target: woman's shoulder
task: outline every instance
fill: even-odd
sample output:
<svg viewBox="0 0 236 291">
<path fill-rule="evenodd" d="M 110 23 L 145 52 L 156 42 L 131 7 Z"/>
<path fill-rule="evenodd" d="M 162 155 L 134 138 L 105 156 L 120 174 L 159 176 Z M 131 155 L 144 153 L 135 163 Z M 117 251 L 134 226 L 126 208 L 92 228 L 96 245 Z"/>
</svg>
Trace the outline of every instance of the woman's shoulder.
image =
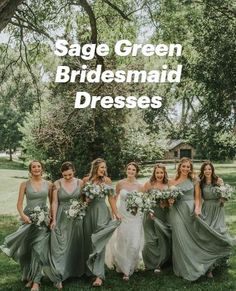
<svg viewBox="0 0 236 291">
<path fill-rule="evenodd" d="M 85 182 L 81 179 L 77 178 L 75 178 L 75 180 L 78 186 L 83 187 L 84 183 Z"/>
<path fill-rule="evenodd" d="M 149 180 L 145 182 L 143 186 L 144 190 L 146 191 L 150 190 L 152 186 L 150 181 Z"/>
<path fill-rule="evenodd" d="M 104 181 L 105 183 L 106 184 L 111 185 L 112 183 L 111 179 L 109 177 L 105 177 Z"/>
<path fill-rule="evenodd" d="M 166 185 L 170 186 L 174 186 L 178 184 L 178 180 L 174 179 L 175 178 L 172 178 L 168 179 L 168 184 Z"/>
<path fill-rule="evenodd" d="M 56 189 L 58 190 L 61 186 L 61 179 L 57 179 L 59 180 L 55 180 L 52 184 L 53 190 Z"/>
<path fill-rule="evenodd" d="M 85 184 L 89 182 L 89 176 L 86 176 L 82 178 L 82 182 Z"/>
<path fill-rule="evenodd" d="M 217 176 L 216 184 L 219 185 L 223 185 L 224 183 L 222 178 L 218 177 Z"/>
<path fill-rule="evenodd" d="M 122 179 L 118 181 L 117 184 L 117 185 L 121 186 L 121 185 L 125 184 L 126 180 L 127 179 Z"/>
<path fill-rule="evenodd" d="M 21 182 L 19 188 L 21 189 L 25 189 L 29 183 L 31 181 L 29 180 Z"/>
<path fill-rule="evenodd" d="M 193 177 L 191 180 L 194 185 L 196 185 L 200 184 L 200 178 L 196 175 L 194 176 Z"/>
<path fill-rule="evenodd" d="M 53 186 L 53 183 L 52 182 L 47 180 L 43 180 L 44 182 L 47 186 L 49 190 L 51 190 Z"/>
</svg>

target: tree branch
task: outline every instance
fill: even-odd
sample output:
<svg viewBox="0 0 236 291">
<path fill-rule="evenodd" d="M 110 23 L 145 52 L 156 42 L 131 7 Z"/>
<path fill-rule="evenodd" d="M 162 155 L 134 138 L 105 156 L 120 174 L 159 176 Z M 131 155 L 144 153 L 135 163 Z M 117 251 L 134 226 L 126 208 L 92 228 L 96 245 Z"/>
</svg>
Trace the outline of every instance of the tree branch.
<svg viewBox="0 0 236 291">
<path fill-rule="evenodd" d="M 2 31 L 7 25 L 11 19 L 14 15 L 17 8 L 23 1 L 24 0 L 3 0 L 1 4 L 0 2 L 0 31 Z"/>
<path fill-rule="evenodd" d="M 122 17 L 123 18 L 128 21 L 132 21 L 131 20 L 128 16 L 129 15 L 127 15 L 118 7 L 114 4 L 112 3 L 108 0 L 103 0 L 103 2 L 104 2 L 120 14 Z"/>
</svg>

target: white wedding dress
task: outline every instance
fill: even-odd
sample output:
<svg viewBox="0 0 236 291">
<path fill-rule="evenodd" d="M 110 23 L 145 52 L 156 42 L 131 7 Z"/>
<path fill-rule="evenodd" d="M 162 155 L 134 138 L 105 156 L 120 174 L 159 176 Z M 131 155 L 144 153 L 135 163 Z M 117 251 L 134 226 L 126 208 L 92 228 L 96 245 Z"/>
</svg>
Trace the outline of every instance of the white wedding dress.
<svg viewBox="0 0 236 291">
<path fill-rule="evenodd" d="M 120 204 L 118 208 L 119 212 L 122 217 L 122 221 L 119 227 L 117 228 L 107 246 L 106 251 L 106 263 L 109 268 L 115 267 L 117 272 L 121 272 L 128 276 L 132 275 L 134 271 L 138 268 L 141 260 L 141 254 L 143 246 L 143 233 L 142 218 L 139 213 L 135 215 L 132 214 L 126 210 L 126 204 L 125 199 L 129 191 L 123 188 L 120 192 Z"/>
</svg>

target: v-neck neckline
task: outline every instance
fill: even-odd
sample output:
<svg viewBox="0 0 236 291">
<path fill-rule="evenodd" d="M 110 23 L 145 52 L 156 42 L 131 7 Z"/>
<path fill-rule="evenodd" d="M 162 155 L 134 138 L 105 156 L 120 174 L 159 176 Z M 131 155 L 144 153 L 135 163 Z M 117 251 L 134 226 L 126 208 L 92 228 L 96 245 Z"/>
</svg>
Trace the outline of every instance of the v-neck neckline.
<svg viewBox="0 0 236 291">
<path fill-rule="evenodd" d="M 33 192 L 37 193 L 42 191 L 43 185 L 43 180 L 41 181 L 41 185 L 39 190 L 38 190 L 34 188 L 31 180 L 30 181 L 30 185 L 33 191 Z"/>
<path fill-rule="evenodd" d="M 172 186 L 177 186 L 183 184 L 184 182 L 189 180 L 189 178 L 186 178 L 186 179 L 179 183 Z"/>
<path fill-rule="evenodd" d="M 76 182 L 75 185 L 75 187 L 73 191 L 72 192 L 68 192 L 65 188 L 62 182 L 62 179 L 61 182 L 61 187 L 68 195 L 72 195 L 76 190 L 78 186 L 77 187 L 77 182 L 75 178 L 74 182 Z"/>
</svg>

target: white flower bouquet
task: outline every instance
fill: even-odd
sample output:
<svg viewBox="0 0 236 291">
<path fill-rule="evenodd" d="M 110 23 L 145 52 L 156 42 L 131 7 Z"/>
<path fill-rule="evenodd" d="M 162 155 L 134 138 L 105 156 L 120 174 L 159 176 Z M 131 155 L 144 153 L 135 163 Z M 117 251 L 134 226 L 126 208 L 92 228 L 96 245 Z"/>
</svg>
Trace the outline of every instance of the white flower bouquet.
<svg viewBox="0 0 236 291">
<path fill-rule="evenodd" d="M 223 185 L 212 187 L 212 191 L 216 196 L 216 198 L 224 198 L 225 200 L 229 200 L 231 197 L 233 193 L 234 192 L 233 187 L 232 188 L 229 184 L 225 184 Z"/>
<path fill-rule="evenodd" d="M 164 194 L 165 199 L 174 199 L 175 201 L 179 199 L 182 199 L 180 198 L 184 195 L 183 193 L 179 188 L 175 186 L 172 186 L 166 190 L 161 191 L 164 192 L 166 191 L 166 194 Z"/>
<path fill-rule="evenodd" d="M 76 218 L 81 220 L 86 215 L 86 211 L 88 206 L 87 202 L 83 202 L 82 200 L 72 199 L 70 201 L 70 205 L 68 209 L 65 212 L 68 218 L 74 219 Z"/>
<path fill-rule="evenodd" d="M 30 219 L 32 223 L 39 227 L 46 226 L 48 226 L 50 222 L 48 209 L 47 207 L 43 207 L 37 206 L 32 209 L 29 209 L 29 214 L 28 214 Z"/>
<path fill-rule="evenodd" d="M 126 204 L 126 208 L 131 214 L 136 215 L 138 211 L 142 213 L 144 209 L 144 204 L 143 193 L 141 192 L 133 191 L 128 193 L 127 192 L 126 200 L 125 198 Z"/>
<path fill-rule="evenodd" d="M 161 190 L 157 189 L 152 189 L 148 192 L 149 196 L 149 200 L 150 198 L 153 204 L 153 206 L 157 206 L 155 205 L 160 203 L 159 202 L 163 199 L 162 198 L 163 195 Z"/>
<path fill-rule="evenodd" d="M 151 197 L 152 195 L 153 206 L 159 205 L 163 208 L 172 206 L 175 202 L 176 200 L 180 199 L 183 195 L 182 191 L 176 187 L 174 186 L 169 187 L 171 188 L 161 190 L 157 189 L 152 189 L 150 192 Z"/>
<path fill-rule="evenodd" d="M 104 184 L 95 184 L 88 182 L 88 184 L 87 182 L 82 190 L 82 194 L 83 194 L 88 198 L 92 200 L 98 198 L 103 198 L 107 196 L 114 195 L 115 193 L 114 188 L 111 186 Z"/>
</svg>

